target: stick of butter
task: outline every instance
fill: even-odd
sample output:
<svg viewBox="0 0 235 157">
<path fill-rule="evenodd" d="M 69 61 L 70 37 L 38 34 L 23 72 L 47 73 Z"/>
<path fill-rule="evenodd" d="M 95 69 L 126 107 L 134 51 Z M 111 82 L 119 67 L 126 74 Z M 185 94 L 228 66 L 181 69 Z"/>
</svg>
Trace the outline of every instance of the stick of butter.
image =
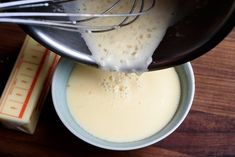
<svg viewBox="0 0 235 157">
<path fill-rule="evenodd" d="M 13 69 L 6 85 L 0 100 L 0 120 L 2 124 L 9 128 L 19 130 L 28 133 L 33 134 L 35 130 L 44 99 L 45 99 L 49 89 L 50 88 L 51 78 L 55 68 L 60 57 L 54 53 L 48 50 L 39 44 L 31 38 L 27 36 L 24 43 L 22 48 L 19 54 Z"/>
</svg>

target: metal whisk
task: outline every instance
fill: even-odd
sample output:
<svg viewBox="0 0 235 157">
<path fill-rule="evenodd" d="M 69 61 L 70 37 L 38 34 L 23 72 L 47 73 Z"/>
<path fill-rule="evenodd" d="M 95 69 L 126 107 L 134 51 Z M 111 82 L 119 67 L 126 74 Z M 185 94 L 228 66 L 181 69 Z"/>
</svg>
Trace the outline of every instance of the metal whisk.
<svg viewBox="0 0 235 157">
<path fill-rule="evenodd" d="M 24 9 L 31 8 L 38 8 L 52 6 L 74 0 L 16 0 L 14 1 L 4 2 L 0 3 L 0 22 L 9 23 L 13 23 L 31 25 L 38 25 L 42 26 L 53 27 L 65 30 L 74 31 L 93 33 L 100 32 L 110 31 L 116 29 L 126 26 L 134 22 L 140 16 L 145 14 L 152 9 L 155 5 L 155 0 L 151 0 L 151 5 L 147 6 L 145 0 L 128 0 L 131 2 L 131 6 L 127 12 L 123 13 L 110 13 L 124 0 L 113 0 L 112 4 L 103 11 L 99 13 L 83 13 L 79 12 L 75 13 L 57 12 L 33 12 L 23 11 Z M 100 26 L 96 25 L 89 25 L 85 23 L 85 22 L 100 18 L 105 18 L 108 17 L 113 17 L 111 18 L 121 17 L 122 19 L 119 23 L 110 25 L 104 25 Z M 71 18 L 78 18 L 78 20 L 71 20 Z"/>
</svg>

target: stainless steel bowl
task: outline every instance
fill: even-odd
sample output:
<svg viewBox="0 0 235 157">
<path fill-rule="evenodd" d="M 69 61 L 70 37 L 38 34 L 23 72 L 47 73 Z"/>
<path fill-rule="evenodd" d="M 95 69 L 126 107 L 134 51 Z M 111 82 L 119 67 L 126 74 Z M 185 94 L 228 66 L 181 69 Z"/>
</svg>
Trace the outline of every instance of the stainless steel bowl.
<svg viewBox="0 0 235 157">
<path fill-rule="evenodd" d="M 179 10 L 176 14 L 186 14 L 186 16 L 181 19 L 168 29 L 167 33 L 160 45 L 156 50 L 153 56 L 153 61 L 149 68 L 151 70 L 161 69 L 184 63 L 198 57 L 207 52 L 215 46 L 231 31 L 234 26 L 235 18 L 235 0 L 228 0 L 224 1 L 218 0 L 179 0 L 180 6 Z M 23 26 L 24 30 L 39 42 L 53 51 L 65 57 L 88 64 L 95 65 L 95 61 L 91 58 L 90 52 L 82 38 L 80 33 L 69 32 L 45 27 L 27 26 Z M 49 6 L 46 10 L 53 10 Z M 62 8 L 64 6 L 57 6 Z"/>
</svg>

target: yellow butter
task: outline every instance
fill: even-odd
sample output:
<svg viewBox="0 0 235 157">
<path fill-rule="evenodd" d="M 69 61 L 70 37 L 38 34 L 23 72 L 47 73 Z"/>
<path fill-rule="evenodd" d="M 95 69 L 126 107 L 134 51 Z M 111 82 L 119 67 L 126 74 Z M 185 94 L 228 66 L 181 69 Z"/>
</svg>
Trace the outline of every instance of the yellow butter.
<svg viewBox="0 0 235 157">
<path fill-rule="evenodd" d="M 10 76 L 4 90 L 0 100 L 0 120 L 6 127 L 26 132 L 27 133 L 34 133 L 38 119 L 41 109 L 43 101 L 45 98 L 50 86 L 51 78 L 52 74 L 59 59 L 59 56 L 43 47 L 34 40 L 27 36 L 20 52 Z"/>
</svg>

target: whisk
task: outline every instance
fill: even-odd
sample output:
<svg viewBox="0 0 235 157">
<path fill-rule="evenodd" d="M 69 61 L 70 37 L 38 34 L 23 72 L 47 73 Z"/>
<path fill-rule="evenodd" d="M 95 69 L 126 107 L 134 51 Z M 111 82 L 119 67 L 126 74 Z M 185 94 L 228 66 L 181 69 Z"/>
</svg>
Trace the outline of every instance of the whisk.
<svg viewBox="0 0 235 157">
<path fill-rule="evenodd" d="M 65 30 L 91 33 L 104 32 L 114 30 L 128 25 L 132 23 L 138 19 L 138 17 L 145 14 L 152 9 L 155 5 L 155 0 L 151 0 L 150 5 L 146 6 L 146 0 L 128 0 L 131 2 L 131 6 L 127 12 L 121 13 L 111 13 L 123 0 L 113 0 L 113 1 L 108 8 L 99 13 L 85 13 L 77 12 L 73 13 L 59 12 L 41 12 L 35 11 L 31 12 L 27 11 L 23 11 L 23 9 L 28 8 L 38 8 L 51 6 L 55 6 L 59 4 L 75 0 L 20 0 L 14 1 L 4 2 L 0 3 L 0 22 L 5 23 L 13 23 L 29 25 L 38 25 L 42 26 L 53 27 Z M 123 19 L 119 22 L 111 25 L 89 25 L 84 22 L 93 20 L 99 18 L 105 18 L 110 17 L 115 18 L 120 17 Z M 70 20 L 73 18 L 79 18 L 75 20 Z"/>
</svg>

